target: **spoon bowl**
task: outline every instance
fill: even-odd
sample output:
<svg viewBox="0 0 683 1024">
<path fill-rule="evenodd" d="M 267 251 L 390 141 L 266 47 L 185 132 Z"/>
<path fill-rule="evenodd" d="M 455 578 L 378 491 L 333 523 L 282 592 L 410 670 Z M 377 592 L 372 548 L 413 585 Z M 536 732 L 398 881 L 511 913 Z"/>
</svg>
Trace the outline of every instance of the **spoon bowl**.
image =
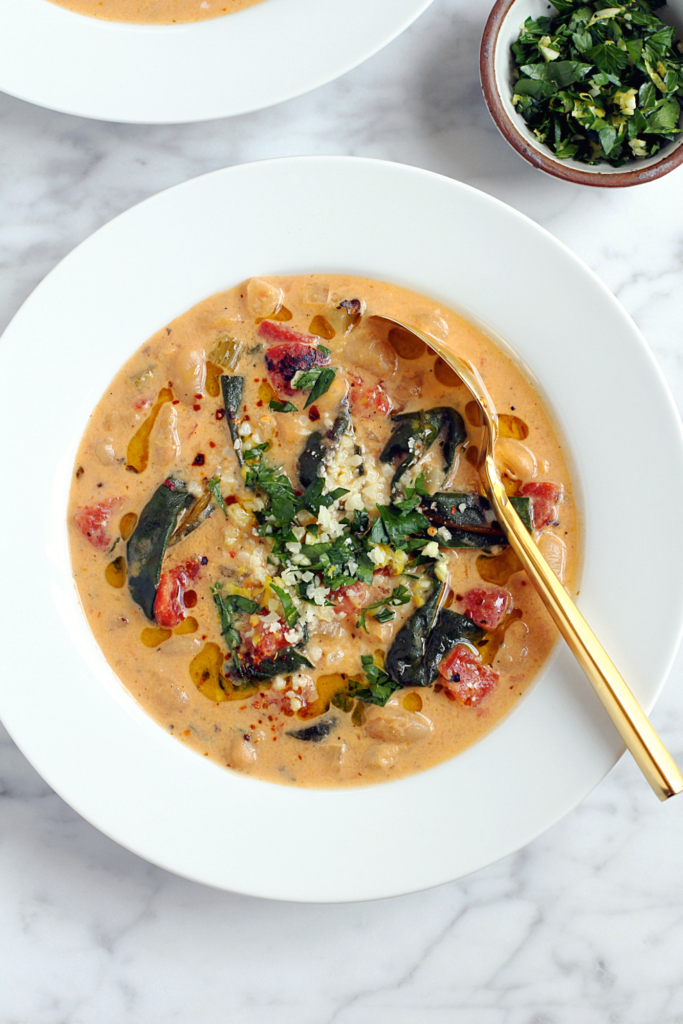
<svg viewBox="0 0 683 1024">
<path fill-rule="evenodd" d="M 402 321 L 382 315 L 372 318 L 404 330 L 418 338 L 444 360 L 458 376 L 476 402 L 482 415 L 485 441 L 480 448 L 479 470 L 486 493 L 502 530 L 547 609 L 651 787 L 661 801 L 683 791 L 683 777 L 629 688 L 586 621 L 541 553 L 533 537 L 521 521 L 508 497 L 495 463 L 495 447 L 498 436 L 498 419 L 494 404 L 477 370 L 456 354 L 449 345 Z"/>
</svg>

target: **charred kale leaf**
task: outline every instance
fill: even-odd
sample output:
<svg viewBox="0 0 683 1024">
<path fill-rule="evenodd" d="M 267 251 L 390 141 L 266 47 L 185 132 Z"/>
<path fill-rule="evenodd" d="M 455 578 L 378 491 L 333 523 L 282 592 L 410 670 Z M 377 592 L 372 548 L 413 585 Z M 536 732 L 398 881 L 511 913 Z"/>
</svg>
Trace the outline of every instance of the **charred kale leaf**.
<svg viewBox="0 0 683 1024">
<path fill-rule="evenodd" d="M 497 545 L 507 545 L 507 540 L 498 523 L 494 520 L 490 505 L 486 498 L 474 493 L 458 493 L 438 492 L 423 499 L 419 508 L 430 524 L 443 528 L 438 537 L 439 546 L 450 548 L 487 548 Z M 529 497 L 511 497 L 510 501 L 527 528 L 532 533 L 531 502 Z"/>
<path fill-rule="evenodd" d="M 312 668 L 312 663 L 293 646 L 280 651 L 275 655 L 257 660 L 249 656 L 240 662 L 241 672 L 247 679 L 260 680 L 271 679 L 278 675 L 287 675 L 295 673 L 303 667 Z"/>
<path fill-rule="evenodd" d="M 466 431 L 462 417 L 456 410 L 449 407 L 437 407 L 430 410 L 421 410 L 392 416 L 392 421 L 395 425 L 393 432 L 380 455 L 380 461 L 385 464 L 401 458 L 392 479 L 392 489 L 396 488 L 405 472 L 425 454 L 439 437 L 444 465 L 444 478 L 448 475 L 452 467 L 458 446 L 466 439 Z"/>
<path fill-rule="evenodd" d="M 321 475 L 324 468 L 324 462 L 335 449 L 343 435 L 348 431 L 351 422 L 348 402 L 344 401 L 341 405 L 332 427 L 325 435 L 319 431 L 313 431 L 307 439 L 297 464 L 297 470 L 299 478 L 304 487 L 310 487 Z"/>
<path fill-rule="evenodd" d="M 320 721 L 308 727 L 302 729 L 289 731 L 285 734 L 301 741 L 316 742 L 320 742 L 326 739 L 329 735 L 336 721 L 334 718 L 324 720 Z"/>
<path fill-rule="evenodd" d="M 439 608 L 444 586 L 436 582 L 426 602 L 409 618 L 398 633 L 386 657 L 386 673 L 400 686 L 428 686 L 436 680 L 438 673 L 438 666 L 448 652 L 460 642 L 476 643 L 485 633 L 469 619 L 447 609 Z"/>
<path fill-rule="evenodd" d="M 184 482 L 170 478 L 160 485 L 142 511 L 136 527 L 127 544 L 128 584 L 131 597 L 142 609 L 148 619 L 153 620 L 154 616 L 153 610 L 156 593 L 159 583 L 164 555 L 181 513 L 195 503 L 195 499 L 187 490 Z"/>
<path fill-rule="evenodd" d="M 239 464 L 243 465 L 244 461 L 242 453 L 242 442 L 238 435 L 235 419 L 240 407 L 242 400 L 244 380 L 242 376 L 230 375 L 221 375 L 220 379 L 222 394 L 229 431 Z"/>
</svg>

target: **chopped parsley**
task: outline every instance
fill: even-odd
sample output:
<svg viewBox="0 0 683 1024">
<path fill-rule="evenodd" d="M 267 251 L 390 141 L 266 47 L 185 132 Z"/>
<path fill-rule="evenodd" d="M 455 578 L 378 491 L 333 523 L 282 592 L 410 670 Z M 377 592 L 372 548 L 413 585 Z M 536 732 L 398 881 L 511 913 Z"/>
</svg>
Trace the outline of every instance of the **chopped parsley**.
<svg viewBox="0 0 683 1024">
<path fill-rule="evenodd" d="M 383 623 L 392 620 L 395 616 L 395 611 L 393 611 L 391 606 L 397 607 L 407 603 L 411 600 L 412 596 L 409 590 L 403 585 L 399 585 L 393 589 L 390 595 L 375 602 L 364 608 L 356 625 L 364 629 L 367 634 L 368 630 L 366 624 L 366 613 L 381 609 L 371 616 L 378 622 Z"/>
<path fill-rule="evenodd" d="M 220 477 L 217 476 L 210 479 L 207 483 L 207 487 L 226 517 L 228 516 L 227 508 L 220 489 Z"/>
<path fill-rule="evenodd" d="M 240 595 L 231 595 L 225 596 L 221 593 L 223 585 L 219 583 L 210 588 L 218 614 L 221 628 L 221 633 L 232 656 L 235 666 L 239 671 L 239 663 L 237 657 L 237 652 L 241 644 L 241 636 L 233 621 L 233 615 L 243 613 L 252 614 L 262 611 L 261 606 L 255 601 Z"/>
<path fill-rule="evenodd" d="M 680 96 L 683 91 L 683 57 L 678 46 L 674 49 L 675 29 L 665 24 L 652 12 L 663 5 L 663 0 L 634 0 L 620 4 L 607 0 L 552 0 L 559 13 L 554 17 L 528 18 L 517 41 L 511 46 L 517 77 L 512 102 L 536 137 L 561 159 L 572 159 L 589 164 L 608 163 L 616 168 L 635 158 L 652 156 L 680 132 Z"/>
<path fill-rule="evenodd" d="M 292 386 L 298 390 L 311 390 L 304 407 L 305 409 L 328 391 L 335 377 L 337 371 L 333 368 L 315 366 L 308 370 L 299 372 L 292 380 Z"/>
<path fill-rule="evenodd" d="M 361 660 L 368 684 L 367 688 L 357 685 L 352 685 L 349 695 L 366 703 L 384 706 L 395 691 L 400 688 L 400 684 L 393 681 L 376 663 L 372 655 L 362 655 Z"/>
<path fill-rule="evenodd" d="M 297 408 L 291 401 L 283 402 L 272 399 L 269 403 L 269 407 L 272 411 L 288 413 L 297 411 Z"/>
<path fill-rule="evenodd" d="M 271 582 L 271 588 L 277 595 L 281 603 L 283 610 L 284 618 L 287 626 L 291 628 L 296 624 L 299 618 L 299 614 L 290 595 L 283 589 Z"/>
</svg>

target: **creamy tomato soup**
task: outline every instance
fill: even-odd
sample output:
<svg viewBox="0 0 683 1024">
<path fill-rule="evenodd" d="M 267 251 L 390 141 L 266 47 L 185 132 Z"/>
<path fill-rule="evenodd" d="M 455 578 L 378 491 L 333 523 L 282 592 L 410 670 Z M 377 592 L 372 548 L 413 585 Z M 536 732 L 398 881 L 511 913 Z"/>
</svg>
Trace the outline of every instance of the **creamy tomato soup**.
<svg viewBox="0 0 683 1024">
<path fill-rule="evenodd" d="M 104 20 L 143 24 L 169 24 L 195 22 L 219 17 L 245 9 L 262 0 L 51 0 L 73 12 L 99 18 Z"/>
<path fill-rule="evenodd" d="M 543 665 L 556 639 L 555 629 L 502 534 L 481 491 L 477 465 L 481 431 L 477 407 L 453 371 L 414 337 L 371 316 L 389 314 L 451 344 L 479 369 L 500 415 L 499 467 L 516 508 L 560 578 L 572 590 L 577 574 L 577 521 L 571 481 L 560 440 L 537 392 L 508 355 L 472 324 L 424 297 L 388 284 L 345 276 L 311 275 L 252 280 L 209 298 L 160 330 L 122 367 L 91 416 L 75 464 L 69 516 L 73 569 L 83 608 L 97 641 L 122 683 L 159 725 L 196 752 L 226 767 L 277 782 L 326 787 L 370 784 L 418 772 L 451 757 L 482 737 L 508 713 Z"/>
</svg>

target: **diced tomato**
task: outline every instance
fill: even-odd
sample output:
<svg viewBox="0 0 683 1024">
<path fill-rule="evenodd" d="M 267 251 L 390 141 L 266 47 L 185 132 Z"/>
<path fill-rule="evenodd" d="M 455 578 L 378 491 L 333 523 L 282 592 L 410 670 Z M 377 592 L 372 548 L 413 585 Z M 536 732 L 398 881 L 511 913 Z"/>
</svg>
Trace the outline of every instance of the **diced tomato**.
<svg viewBox="0 0 683 1024">
<path fill-rule="evenodd" d="M 467 646 L 460 644 L 455 647 L 440 664 L 438 670 L 442 680 L 444 692 L 449 699 L 457 699 L 467 706 L 477 706 L 495 686 L 500 675 L 483 664 L 480 655 Z"/>
<path fill-rule="evenodd" d="M 256 626 L 253 636 L 249 637 L 246 642 L 255 662 L 258 662 L 264 658 L 271 657 L 279 651 L 290 645 L 284 636 L 288 627 L 282 619 L 277 622 L 269 623 L 262 627 Z"/>
<path fill-rule="evenodd" d="M 120 503 L 121 499 L 115 497 L 106 499 L 94 506 L 85 506 L 77 509 L 74 515 L 74 521 L 88 541 L 96 548 L 103 551 L 109 548 L 113 541 L 107 529 L 108 523 L 113 511 Z"/>
<path fill-rule="evenodd" d="M 185 617 L 186 609 L 184 599 L 185 592 L 190 582 L 195 580 L 199 574 L 201 566 L 200 560 L 195 558 L 168 571 L 161 574 L 154 604 L 154 619 L 158 625 L 168 628 L 175 628 Z"/>
<path fill-rule="evenodd" d="M 494 587 L 470 589 L 464 596 L 465 612 L 477 625 L 486 630 L 494 630 L 500 623 L 510 606 L 512 598 L 510 593 L 505 589 Z"/>
<path fill-rule="evenodd" d="M 388 416 L 393 408 L 393 402 L 380 383 L 370 387 L 366 387 L 360 382 L 351 388 L 351 403 L 353 411 L 362 416 Z"/>
<path fill-rule="evenodd" d="M 294 342 L 312 345 L 316 342 L 316 338 L 310 335 L 304 335 L 280 323 L 267 320 L 265 320 L 259 325 L 257 335 L 270 342 L 279 342 L 290 343 Z"/>
<path fill-rule="evenodd" d="M 287 341 L 280 344 L 273 345 L 266 351 L 265 358 L 266 367 L 272 384 L 279 394 L 290 395 L 296 394 L 290 383 L 297 372 L 308 370 L 315 366 L 324 366 L 330 364 L 330 357 L 311 344 L 299 340 L 297 341 Z M 261 324 L 262 328 L 269 322 L 265 321 Z"/>
<path fill-rule="evenodd" d="M 546 482 L 539 483 L 527 483 L 521 489 L 520 494 L 531 498 L 532 513 L 534 526 L 538 529 L 544 526 L 557 521 L 558 513 L 557 507 L 561 497 L 561 487 L 557 484 Z"/>
<path fill-rule="evenodd" d="M 329 600 L 333 602 L 337 613 L 343 613 L 347 615 L 357 615 L 360 609 L 366 601 L 369 590 L 366 584 L 359 581 L 353 584 L 339 588 L 335 591 L 330 593 Z"/>
</svg>

